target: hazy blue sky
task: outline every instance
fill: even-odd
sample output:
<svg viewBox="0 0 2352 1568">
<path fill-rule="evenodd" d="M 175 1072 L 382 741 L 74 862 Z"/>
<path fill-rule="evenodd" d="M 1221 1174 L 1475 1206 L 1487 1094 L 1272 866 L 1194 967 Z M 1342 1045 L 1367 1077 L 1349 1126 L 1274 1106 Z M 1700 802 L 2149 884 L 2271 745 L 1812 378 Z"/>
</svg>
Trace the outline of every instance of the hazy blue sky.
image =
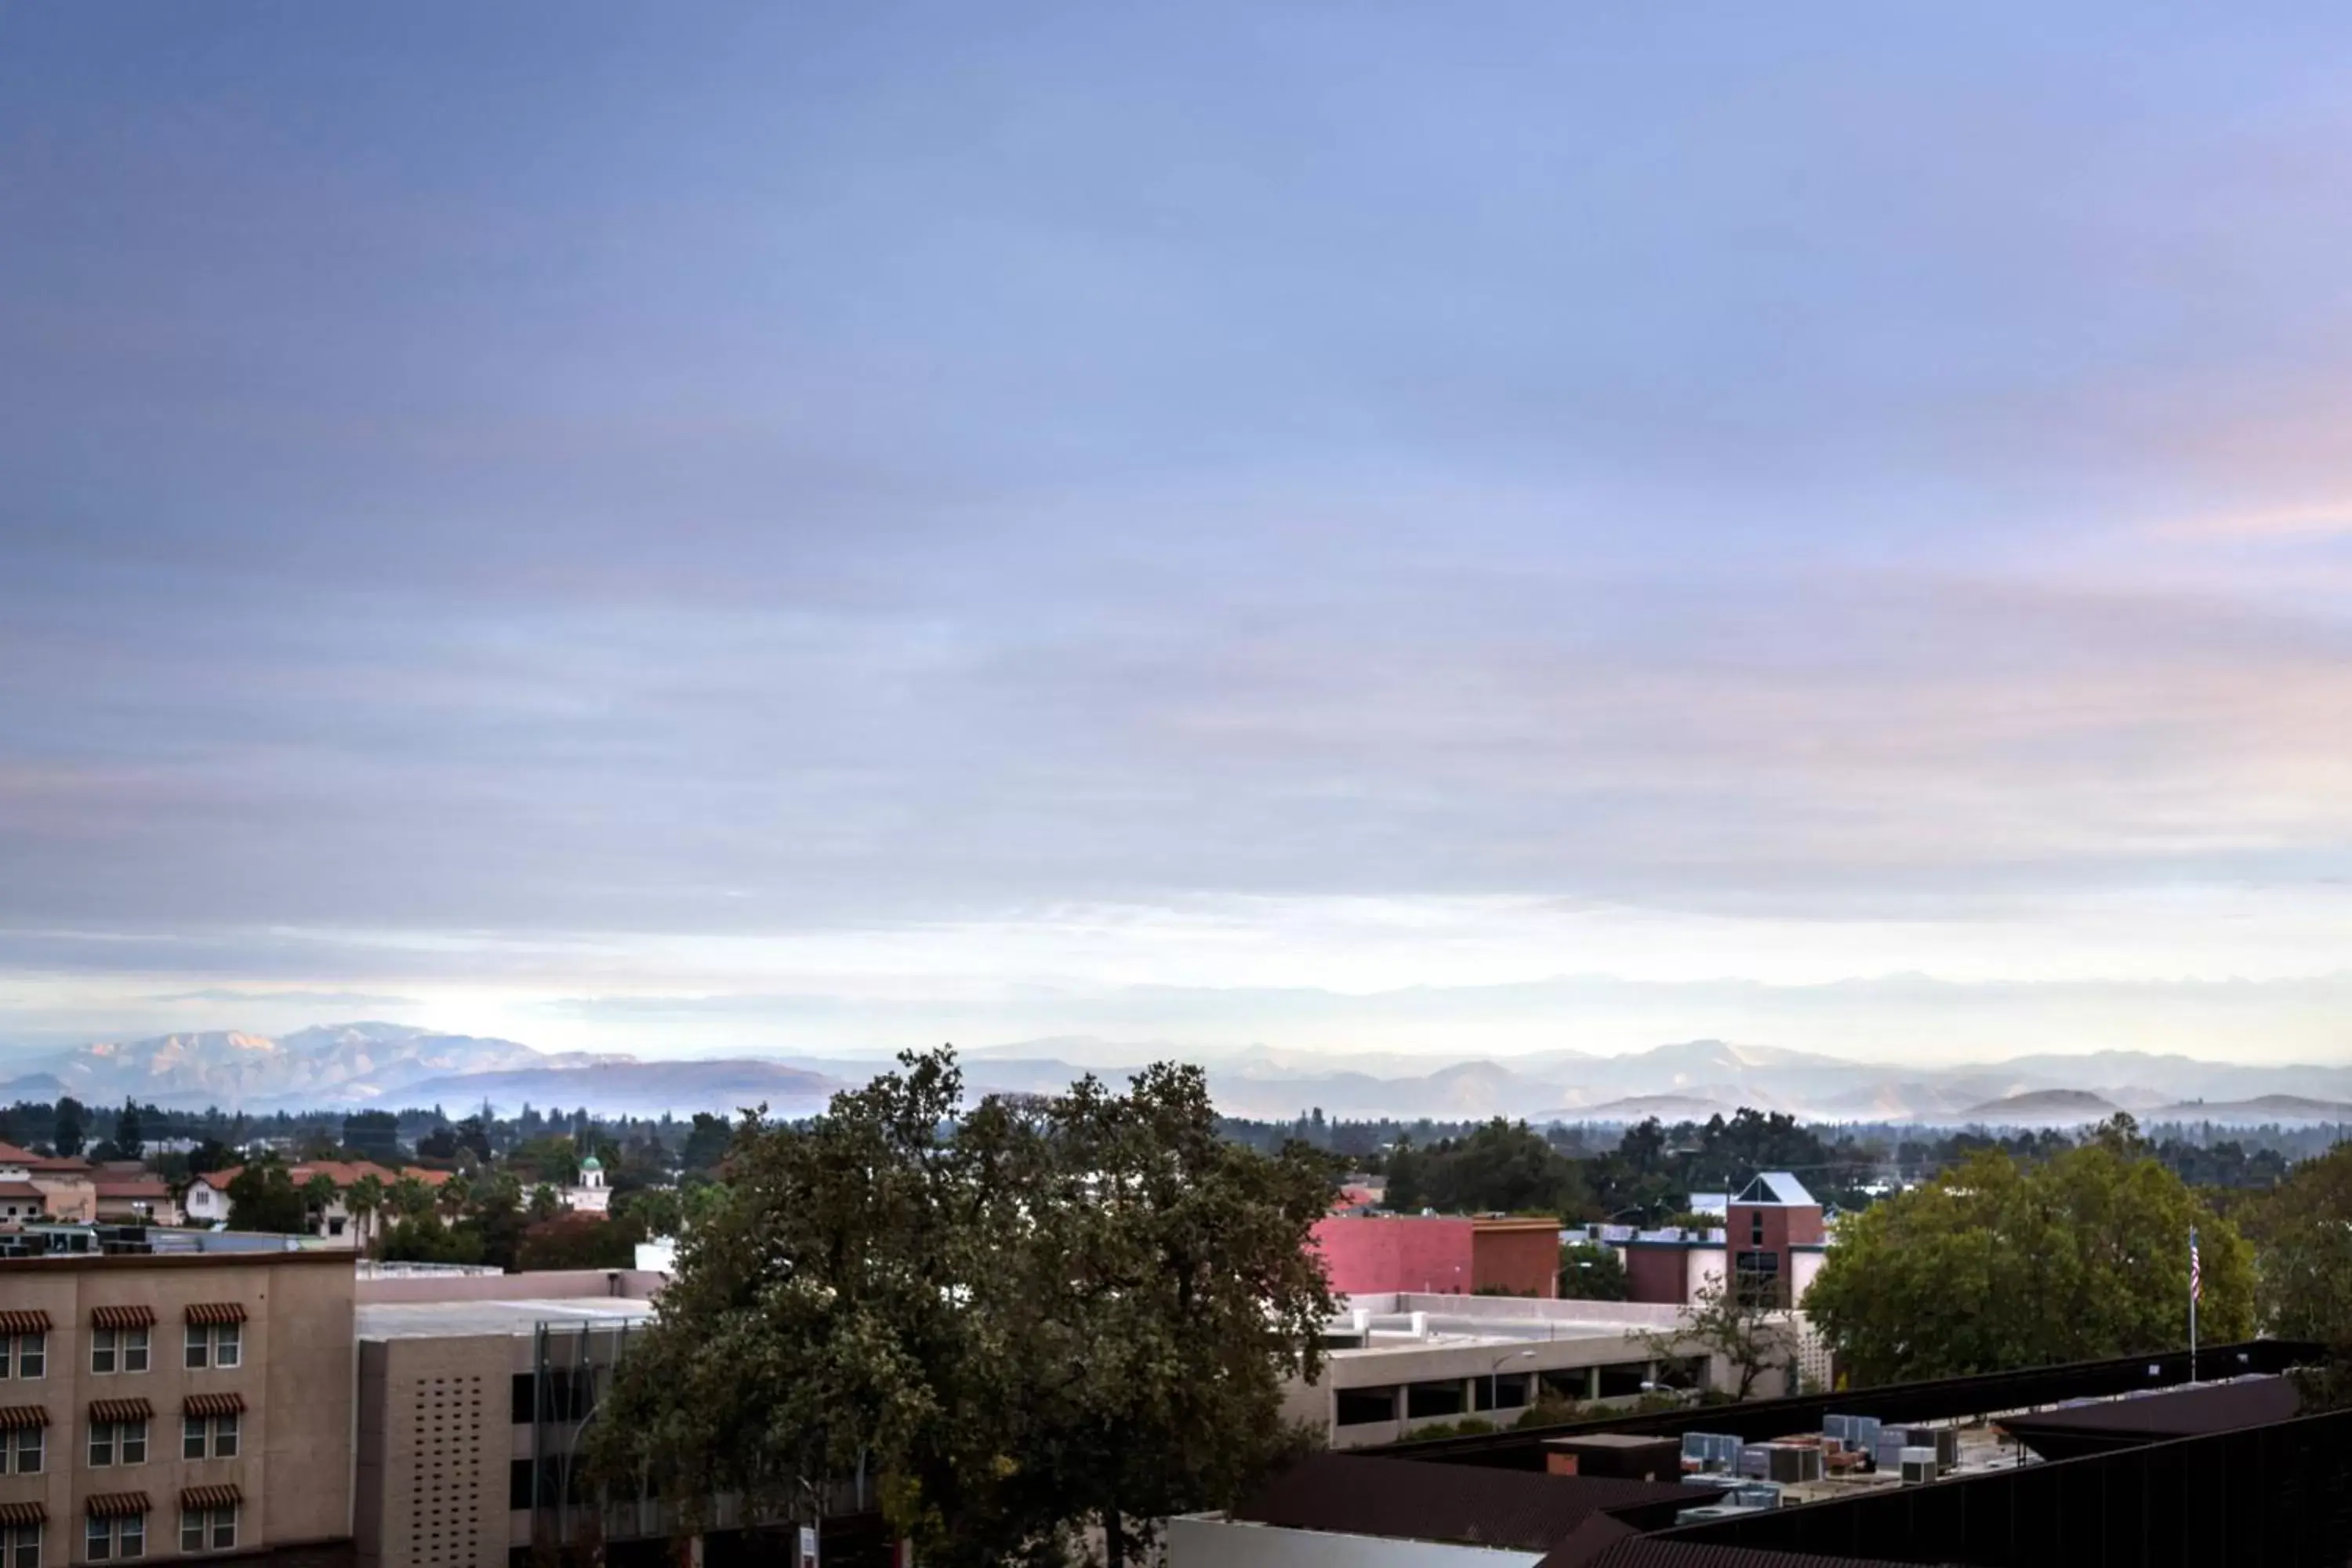
<svg viewBox="0 0 2352 1568">
<path fill-rule="evenodd" d="M 384 1014 L 558 1044 L 877 1046 L 1052 1028 L 1452 1048 L 1633 1044 L 1709 1029 L 1815 1045 L 1796 1014 L 1582 1010 L 1572 986 L 1503 1021 L 1485 1005 L 1307 1030 L 1266 991 L 1475 987 L 1566 975 L 1796 986 L 1913 970 L 1982 988 L 2109 984 L 2107 1009 L 2033 1009 L 1954 1050 L 2167 1043 L 2245 1052 L 2352 1053 L 2339 994 L 2286 984 L 2352 971 L 2352 25 L 2340 5 L 60 5 L 0 0 L 0 1041 Z M 2257 1028 L 2179 1021 L 2162 982 L 2275 981 Z M 1862 987 L 1843 1016 L 1897 1040 L 1935 1008 Z"/>
</svg>

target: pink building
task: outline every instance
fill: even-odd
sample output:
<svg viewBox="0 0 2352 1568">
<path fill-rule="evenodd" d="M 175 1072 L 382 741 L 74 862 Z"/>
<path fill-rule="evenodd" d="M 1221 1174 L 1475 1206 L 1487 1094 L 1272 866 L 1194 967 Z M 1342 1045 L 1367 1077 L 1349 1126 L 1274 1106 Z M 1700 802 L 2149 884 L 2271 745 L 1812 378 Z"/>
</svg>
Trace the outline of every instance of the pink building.
<svg viewBox="0 0 2352 1568">
<path fill-rule="evenodd" d="M 1483 1289 L 1549 1299 L 1557 1293 L 1558 1224 L 1553 1220 L 1374 1215 L 1328 1216 L 1315 1226 L 1311 1243 L 1321 1255 L 1332 1289 L 1342 1295 L 1410 1292 L 1468 1294 Z"/>
</svg>

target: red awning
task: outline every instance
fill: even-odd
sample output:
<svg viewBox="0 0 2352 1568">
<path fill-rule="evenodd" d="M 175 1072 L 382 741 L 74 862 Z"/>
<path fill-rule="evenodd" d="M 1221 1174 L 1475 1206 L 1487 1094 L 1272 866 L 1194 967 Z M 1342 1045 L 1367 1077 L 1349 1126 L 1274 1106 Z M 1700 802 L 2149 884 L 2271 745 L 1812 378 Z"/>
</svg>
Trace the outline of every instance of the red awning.
<svg viewBox="0 0 2352 1568">
<path fill-rule="evenodd" d="M 234 1484 L 190 1487 L 182 1490 L 179 1502 L 184 1510 L 197 1510 L 235 1508 L 241 1503 L 241 1490 Z"/>
<path fill-rule="evenodd" d="M 144 1514 L 152 1510 L 148 1494 L 142 1491 L 123 1492 L 93 1494 L 87 1500 L 85 1510 L 89 1517 L 109 1518 Z"/>
<path fill-rule="evenodd" d="M 95 1400 L 89 1405 L 89 1418 L 93 1422 L 116 1423 L 143 1421 L 152 1418 L 152 1409 L 149 1400 L 142 1398 Z"/>
<path fill-rule="evenodd" d="M 92 1327 L 102 1329 L 130 1329 L 153 1326 L 157 1320 L 153 1308 L 144 1304 L 99 1306 L 91 1311 Z"/>
<path fill-rule="evenodd" d="M 184 1318 L 188 1324 L 200 1325 L 242 1323 L 247 1321 L 246 1309 L 241 1302 L 191 1303 L 185 1310 Z"/>
<path fill-rule="evenodd" d="M 47 1333 L 52 1325 L 47 1311 L 18 1310 L 0 1310 L 0 1334 L 19 1335 Z"/>
<path fill-rule="evenodd" d="M 38 1405 L 0 1406 L 0 1430 L 10 1430 L 30 1427 L 45 1427 L 50 1424 L 50 1418 L 46 1407 Z"/>
<path fill-rule="evenodd" d="M 246 1407 L 240 1394 L 228 1392 L 193 1394 L 185 1396 L 183 1403 L 184 1415 L 199 1417 L 242 1414 Z"/>
</svg>

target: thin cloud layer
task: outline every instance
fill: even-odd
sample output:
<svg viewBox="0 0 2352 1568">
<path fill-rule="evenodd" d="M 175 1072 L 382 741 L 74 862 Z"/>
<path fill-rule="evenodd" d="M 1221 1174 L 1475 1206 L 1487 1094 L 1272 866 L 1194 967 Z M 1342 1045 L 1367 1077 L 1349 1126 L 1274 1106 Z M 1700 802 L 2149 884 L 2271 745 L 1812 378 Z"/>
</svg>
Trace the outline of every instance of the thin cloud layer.
<svg viewBox="0 0 2352 1568">
<path fill-rule="evenodd" d="M 1318 18 L 1216 5 L 1159 20 L 710 7 L 687 19 L 581 5 L 559 32 L 487 13 L 415 19 L 10 11 L 0 77 L 0 972 L 56 981 L 41 1031 L 159 995 L 495 995 L 504 1010 L 602 994 L 963 995 L 962 982 L 1258 987 L 1262 964 L 1444 985 L 1674 956 L 1682 974 L 1819 978 L 1825 953 L 1978 977 L 2134 974 L 2313 973 L 2352 929 L 2352 571 L 2328 498 L 2352 493 L 2352 331 L 2340 18 L 1827 15 L 1496 13 L 1475 32 L 1405 8 Z M 2246 921 L 2198 939 L 2184 907 Z M 1425 939 L 1383 943 L 1364 910 Z"/>
</svg>

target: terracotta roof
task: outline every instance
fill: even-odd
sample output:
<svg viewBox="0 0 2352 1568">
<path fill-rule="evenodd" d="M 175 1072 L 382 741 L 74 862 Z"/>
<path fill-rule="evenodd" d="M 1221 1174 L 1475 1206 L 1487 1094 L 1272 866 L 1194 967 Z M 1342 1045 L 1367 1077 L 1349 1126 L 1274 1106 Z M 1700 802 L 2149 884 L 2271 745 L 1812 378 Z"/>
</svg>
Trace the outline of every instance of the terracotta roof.
<svg viewBox="0 0 2352 1568">
<path fill-rule="evenodd" d="M 132 1304 L 97 1306 L 91 1311 L 91 1323 L 94 1328 L 115 1329 L 151 1327 L 157 1321 L 156 1315 L 152 1306 L 142 1303 Z"/>
<path fill-rule="evenodd" d="M 184 1309 L 184 1317 L 186 1323 L 197 1325 L 241 1323 L 247 1321 L 247 1312 L 243 1303 L 236 1301 L 191 1303 Z"/>
<path fill-rule="evenodd" d="M 0 1334 L 17 1335 L 45 1333 L 50 1329 L 51 1323 L 47 1312 L 37 1310 L 0 1310 Z"/>
<path fill-rule="evenodd" d="M 101 1179 L 95 1184 L 99 1199 L 168 1199 L 170 1194 L 168 1184 L 159 1177 Z"/>
<path fill-rule="evenodd" d="M 186 1510 L 203 1510 L 230 1508 L 238 1505 L 242 1500 L 240 1489 L 236 1484 L 220 1484 L 185 1488 L 180 1493 L 180 1506 Z"/>
<path fill-rule="evenodd" d="M 127 1422 L 149 1420 L 153 1415 L 151 1402 L 143 1398 L 93 1400 L 89 1406 L 89 1419 L 94 1422 Z"/>
<path fill-rule="evenodd" d="M 320 1161 L 302 1163 L 289 1166 L 289 1176 L 298 1189 L 316 1174 L 326 1173 L 340 1186 L 348 1187 L 365 1175 L 373 1175 L 388 1189 L 403 1176 L 412 1176 L 429 1186 L 439 1186 L 451 1179 L 455 1173 L 410 1166 L 395 1171 L 371 1162 L 346 1162 Z M 193 1179 L 223 1193 L 245 1167 L 239 1164 L 207 1173 Z"/>
<path fill-rule="evenodd" d="M 89 1517 L 107 1518 L 145 1514 L 152 1510 L 148 1494 L 143 1491 L 93 1494 L 86 1501 L 85 1511 Z"/>
<path fill-rule="evenodd" d="M 27 1164 L 41 1158 L 30 1151 L 10 1143 L 0 1142 L 0 1164 Z"/>
<path fill-rule="evenodd" d="M 183 1399 L 183 1412 L 185 1415 L 201 1417 L 241 1414 L 247 1407 L 240 1394 L 233 1392 L 190 1394 Z"/>
<path fill-rule="evenodd" d="M 46 1194 L 30 1181 L 0 1181 L 0 1198 L 21 1198 L 46 1199 Z"/>
</svg>

